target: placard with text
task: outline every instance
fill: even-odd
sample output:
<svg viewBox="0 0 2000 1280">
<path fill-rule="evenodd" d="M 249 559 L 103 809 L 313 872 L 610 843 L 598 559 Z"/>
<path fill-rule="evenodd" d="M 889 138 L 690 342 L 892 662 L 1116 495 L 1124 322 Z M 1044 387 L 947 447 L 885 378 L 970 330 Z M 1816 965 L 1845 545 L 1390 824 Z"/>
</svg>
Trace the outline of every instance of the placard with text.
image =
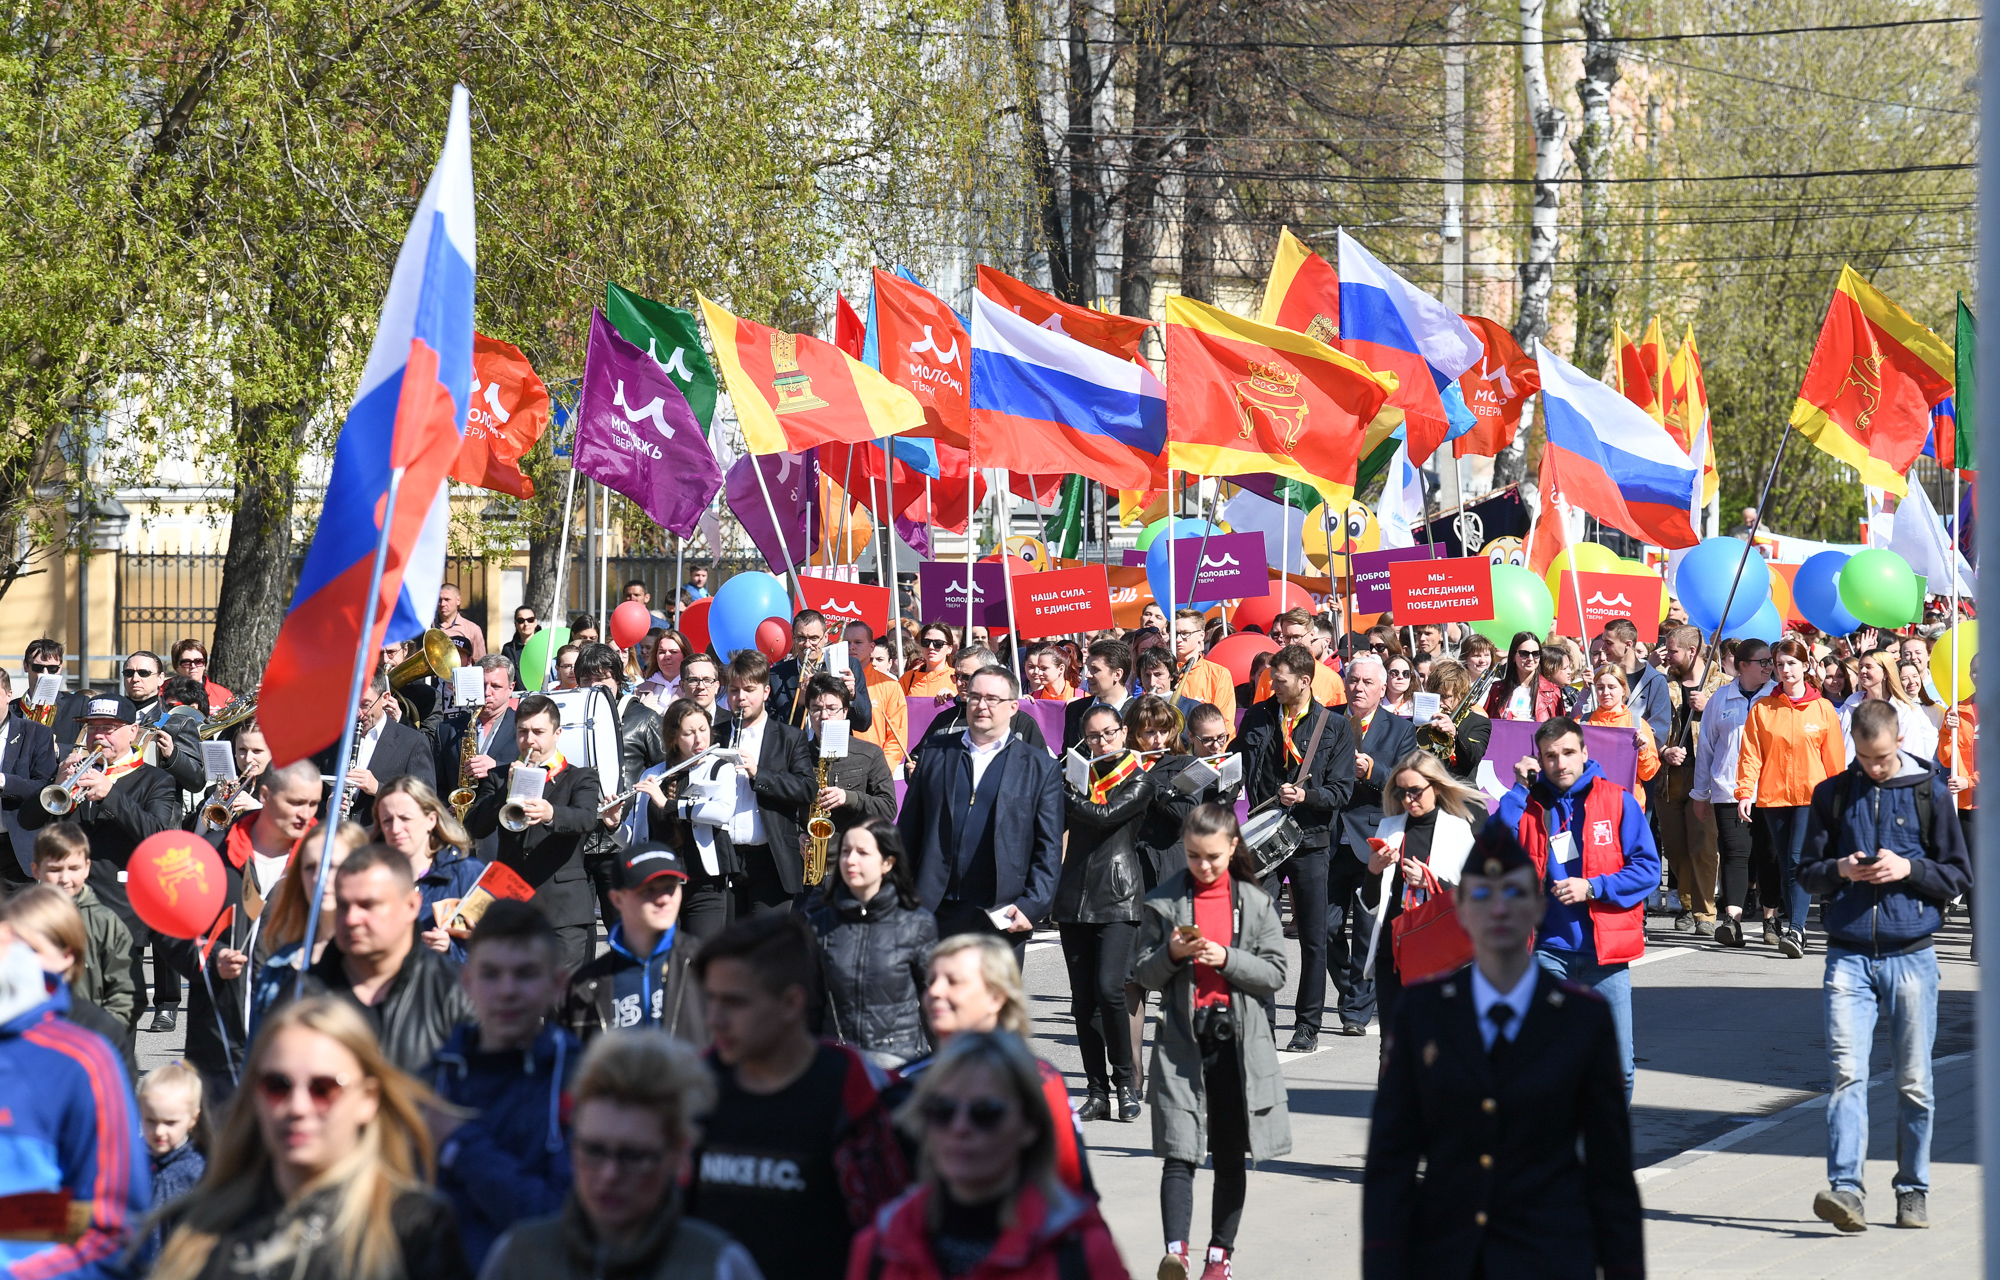
<svg viewBox="0 0 2000 1280">
<path fill-rule="evenodd" d="M 1353 557 L 1355 609 L 1364 613 L 1377 613 L 1391 608 L 1389 569 L 1392 564 L 1410 560 L 1434 558 L 1432 548 L 1419 546 L 1357 553 Z"/>
<path fill-rule="evenodd" d="M 1270 584 L 1263 534 L 1256 532 L 1233 534 L 1220 534 L 1174 539 L 1174 595 L 1176 603 L 1257 598 L 1269 595 Z"/>
<path fill-rule="evenodd" d="M 847 622 L 858 621 L 866 623 L 877 636 L 887 634 L 890 608 L 890 592 L 888 588 L 801 573 L 797 581 L 806 606 L 827 616 L 829 635 Z"/>
<path fill-rule="evenodd" d="M 1397 627 L 1430 623 L 1484 621 L 1493 618 L 1492 563 L 1486 556 L 1402 561 L 1389 565 L 1391 606 Z"/>
<path fill-rule="evenodd" d="M 1017 574 L 1013 579 L 1014 603 L 1021 638 L 1030 640 L 1114 627 L 1108 575 L 1103 565 L 1085 565 L 1030 574 Z"/>
<path fill-rule="evenodd" d="M 964 563 L 930 561 L 919 566 L 919 593 L 923 617 L 949 620 L 955 626 L 961 625 L 967 609 L 965 589 L 967 567 Z M 976 625 L 1004 626 L 1008 623 L 1007 612 L 1005 566 L 997 562 L 979 562 L 972 565 L 974 589 L 973 619 Z"/>
<path fill-rule="evenodd" d="M 1657 576 L 1596 572 L 1570 572 L 1562 575 L 1560 597 L 1557 602 L 1557 633 L 1587 640 L 1600 634 L 1607 623 L 1620 618 L 1630 619 L 1636 627 L 1639 641 L 1650 644 L 1657 639 L 1663 583 Z M 1583 610 L 1580 627 L 1578 616 L 1579 599 Z"/>
</svg>

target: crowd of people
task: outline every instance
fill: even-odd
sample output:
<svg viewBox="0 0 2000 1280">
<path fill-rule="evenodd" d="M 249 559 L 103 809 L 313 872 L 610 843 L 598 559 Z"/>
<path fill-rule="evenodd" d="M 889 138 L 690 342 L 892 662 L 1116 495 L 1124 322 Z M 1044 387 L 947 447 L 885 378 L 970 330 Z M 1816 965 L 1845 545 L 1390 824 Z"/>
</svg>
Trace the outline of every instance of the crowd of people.
<svg viewBox="0 0 2000 1280">
<path fill-rule="evenodd" d="M 1217 615 L 1149 608 L 1140 627 L 1013 648 L 1005 633 L 932 618 L 890 634 L 800 611 L 785 658 L 700 650 L 673 622 L 708 587 L 704 571 L 629 651 L 574 619 L 549 692 L 519 667 L 541 618 L 526 606 L 496 649 L 447 584 L 436 627 L 476 681 L 457 682 L 392 644 L 361 699 L 352 756 L 274 763 L 253 701 L 209 682 L 200 641 L 126 656 L 120 685 L 25 707 L 0 671 L 0 812 L 11 840 L 0 947 L 0 1262 L 8 1276 L 323 1277 L 1103 1277 L 1127 1273 L 1096 1204 L 1085 1125 L 1149 1120 L 1160 1168 L 1161 1280 L 1231 1280 L 1252 1163 L 1291 1151 L 1284 1061 L 1380 1023 L 1382 1069 L 1364 1175 L 1366 1275 L 1626 1274 L 1644 1268 L 1628 1112 L 1634 1085 L 1632 977 L 1652 910 L 1697 944 L 1824 956 L 1830 1066 L 1829 1183 L 1812 1210 L 1841 1231 L 1862 1230 L 1871 1032 L 1886 1017 L 1900 1088 L 1896 1223 L 1925 1226 L 1938 973 L 1932 937 L 1970 899 L 1977 715 L 1931 681 L 1927 630 L 1709 643 L 1677 616 L 1649 644 L 1623 619 L 1588 639 L 1379 624 L 1344 636 L 1330 615 L 1284 611 L 1244 681 L 1207 655 L 1227 631 Z M 141 840 L 185 827 L 220 853 L 226 911 L 196 940 L 157 935 L 132 908 L 124 868 Z M 1066 970 L 1082 1088 L 1035 1052 L 1021 969 L 1035 930 L 1051 929 Z M 184 1034 L 180 1058 L 141 1076 L 134 1049 L 137 1029 Z M 1496 721 L 1533 722 L 1531 751 L 1492 760 Z M 1213 1170 L 1208 1241 L 1192 1236 L 1197 1169 Z M 63 670 L 59 642 L 29 646 L 26 679 Z M 229 771 L 201 746 L 227 740 Z"/>
</svg>

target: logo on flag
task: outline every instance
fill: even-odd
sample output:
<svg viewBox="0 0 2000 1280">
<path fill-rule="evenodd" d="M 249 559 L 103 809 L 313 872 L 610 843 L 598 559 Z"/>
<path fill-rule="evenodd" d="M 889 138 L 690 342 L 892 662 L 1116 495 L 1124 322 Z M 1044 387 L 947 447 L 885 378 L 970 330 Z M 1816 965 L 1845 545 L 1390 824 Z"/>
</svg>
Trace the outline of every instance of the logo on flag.
<svg viewBox="0 0 2000 1280">
<path fill-rule="evenodd" d="M 1260 428 L 1271 433 L 1287 455 L 1292 454 L 1306 428 L 1310 405 L 1298 388 L 1299 375 L 1278 366 L 1253 361 L 1249 366 L 1250 377 L 1235 383 L 1238 402 L 1243 412 L 1243 425 L 1238 438 L 1247 441 L 1253 439 Z"/>
<path fill-rule="evenodd" d="M 828 407 L 828 403 L 812 394 L 810 376 L 801 372 L 797 357 L 797 334 L 774 330 L 771 339 L 771 353 L 775 374 L 772 386 L 778 397 L 774 412 L 784 414 Z"/>
</svg>

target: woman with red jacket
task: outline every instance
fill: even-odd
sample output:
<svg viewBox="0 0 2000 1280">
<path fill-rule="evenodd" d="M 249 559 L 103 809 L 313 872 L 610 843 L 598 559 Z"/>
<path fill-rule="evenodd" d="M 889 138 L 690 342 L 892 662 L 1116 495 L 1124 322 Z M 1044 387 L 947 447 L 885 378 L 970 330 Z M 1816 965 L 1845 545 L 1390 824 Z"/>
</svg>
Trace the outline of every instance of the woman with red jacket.
<svg viewBox="0 0 2000 1280">
<path fill-rule="evenodd" d="M 1054 1173 L 1057 1126 L 1044 1099 L 1036 1061 L 1019 1037 L 1007 1032 L 968 1032 L 953 1038 L 922 1077 L 899 1121 L 922 1135 L 924 1177 L 909 1191 L 883 1208 L 853 1242 L 847 1280 L 1059 1280 L 1086 1275 L 1098 1280 L 1126 1280 L 1128 1274 L 1109 1231 L 1093 1202 L 1062 1187 Z"/>
<path fill-rule="evenodd" d="M 1752 706 L 1744 726 L 1735 793 L 1740 820 L 1748 824 L 1754 813 L 1765 823 L 1771 855 L 1759 872 L 1759 895 L 1765 918 L 1765 936 L 1789 959 L 1805 955 L 1804 925 L 1811 898 L 1795 879 L 1804 844 L 1813 788 L 1846 767 L 1840 715 L 1820 692 L 1811 653 L 1802 641 L 1787 637 L 1771 648 L 1777 688 Z M 1783 925 L 1777 919 L 1779 903 L 1785 907 Z"/>
</svg>

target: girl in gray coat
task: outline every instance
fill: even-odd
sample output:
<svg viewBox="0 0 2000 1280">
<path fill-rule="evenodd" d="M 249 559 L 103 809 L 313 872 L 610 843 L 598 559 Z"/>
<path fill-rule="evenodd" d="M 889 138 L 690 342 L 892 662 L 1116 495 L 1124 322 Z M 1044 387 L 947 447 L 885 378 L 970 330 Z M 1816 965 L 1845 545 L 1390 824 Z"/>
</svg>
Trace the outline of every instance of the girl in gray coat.
<svg viewBox="0 0 2000 1280">
<path fill-rule="evenodd" d="M 1143 902 L 1134 969 L 1140 985 L 1163 993 L 1149 1080 L 1155 1153 L 1165 1160 L 1160 1198 L 1168 1252 L 1158 1272 L 1162 1280 L 1189 1280 L 1194 1170 L 1206 1154 L 1214 1158 L 1211 1236 L 1201 1280 L 1231 1280 L 1230 1260 L 1248 1186 L 1245 1161 L 1278 1157 L 1291 1151 L 1286 1090 L 1263 1002 L 1285 985 L 1286 961 L 1278 912 L 1252 875 L 1232 810 L 1211 802 L 1193 809 L 1182 828 L 1187 867 L 1164 880 Z"/>
</svg>

